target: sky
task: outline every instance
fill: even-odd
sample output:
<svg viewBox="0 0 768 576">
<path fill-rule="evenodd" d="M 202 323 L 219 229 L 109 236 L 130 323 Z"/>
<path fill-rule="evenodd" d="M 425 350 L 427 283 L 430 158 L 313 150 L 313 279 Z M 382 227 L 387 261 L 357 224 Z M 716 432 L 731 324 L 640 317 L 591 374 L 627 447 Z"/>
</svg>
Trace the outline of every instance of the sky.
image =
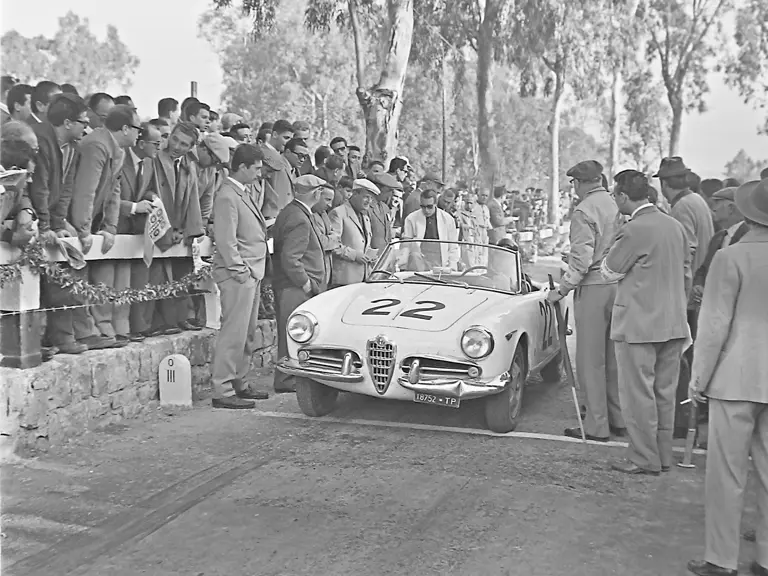
<svg viewBox="0 0 768 576">
<path fill-rule="evenodd" d="M 152 114 L 160 97 L 172 96 L 180 100 L 189 95 L 191 81 L 198 81 L 198 97 L 216 108 L 219 104 L 223 82 L 218 58 L 206 41 L 197 37 L 197 18 L 212 4 L 211 0 L 133 0 L 127 5 L 111 4 L 102 0 L 2 0 L 1 23 L 3 32 L 14 29 L 26 36 L 42 35 L 52 36 L 58 26 L 58 18 L 70 10 L 90 21 L 91 30 L 102 39 L 109 23 L 115 25 L 122 40 L 141 61 L 134 77 L 130 93 L 142 116 Z M 764 114 L 741 102 L 737 94 L 726 87 L 720 77 L 713 75 L 710 81 L 711 92 L 706 97 L 708 111 L 703 114 L 694 113 L 686 115 L 683 126 L 680 151 L 687 164 L 704 178 L 721 176 L 725 164 L 742 148 L 754 159 L 768 160 L 768 136 L 757 136 L 756 127 L 761 124 Z"/>
</svg>

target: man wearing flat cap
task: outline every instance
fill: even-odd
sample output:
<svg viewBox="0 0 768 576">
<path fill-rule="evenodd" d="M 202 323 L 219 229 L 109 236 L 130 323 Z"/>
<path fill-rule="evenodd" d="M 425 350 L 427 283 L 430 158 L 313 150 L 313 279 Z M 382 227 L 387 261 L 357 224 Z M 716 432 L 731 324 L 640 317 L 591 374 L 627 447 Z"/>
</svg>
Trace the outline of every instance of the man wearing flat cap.
<svg viewBox="0 0 768 576">
<path fill-rule="evenodd" d="M 690 561 L 687 569 L 701 576 L 736 575 L 739 555 L 741 515 L 749 468 L 756 474 L 757 509 L 756 560 L 752 566 L 752 574 L 768 576 L 768 388 L 765 384 L 768 369 L 768 307 L 765 302 L 768 288 L 768 180 L 744 183 L 735 191 L 734 202 L 750 229 L 738 242 L 717 252 L 712 261 L 703 296 L 699 318 L 699 330 L 690 383 L 689 397 L 698 403 L 709 400 L 709 435 L 706 468 L 705 552 L 703 561 Z"/>
<path fill-rule="evenodd" d="M 686 287 L 688 298 L 688 318 L 692 337 L 696 339 L 697 329 L 696 325 L 697 313 L 697 303 L 691 298 L 693 277 L 705 260 L 708 248 L 714 234 L 714 226 L 711 213 L 705 199 L 690 189 L 691 179 L 691 172 L 680 156 L 662 158 L 659 170 L 654 176 L 660 179 L 662 193 L 670 205 L 670 215 L 683 225 L 692 255 L 690 274 Z M 688 391 L 684 377 L 678 385 L 677 394 L 675 433 L 676 437 L 683 437 L 687 434 L 688 406 L 680 404 L 686 397 Z M 693 347 L 686 352 L 685 360 L 689 368 L 692 359 Z"/>
<path fill-rule="evenodd" d="M 576 364 L 577 378 L 586 395 L 587 410 L 584 428 L 588 440 L 607 441 L 612 433 L 623 435 L 625 427 L 619 400 L 618 377 L 614 347 L 610 337 L 612 314 L 617 288 L 616 281 L 604 278 L 600 271 L 602 262 L 616 238 L 620 222 L 620 214 L 615 202 L 602 183 L 603 167 L 598 161 L 589 160 L 578 163 L 568 170 L 578 201 L 571 218 L 568 268 L 562 278 L 559 289 L 549 293 L 548 299 L 553 302 L 560 300 L 573 290 L 577 341 Z M 565 436 L 581 437 L 579 427 L 565 429 Z"/>
<path fill-rule="evenodd" d="M 353 181 L 352 194 L 348 200 L 331 211 L 330 218 L 334 235 L 340 240 L 340 246 L 335 249 L 333 256 L 333 267 L 332 274 L 334 287 L 362 282 L 366 275 L 369 265 L 375 261 L 375 257 L 371 252 L 371 222 L 369 214 L 370 207 L 380 194 L 379 188 L 368 179 L 358 179 Z"/>
<path fill-rule="evenodd" d="M 379 250 L 385 247 L 391 242 L 393 235 L 393 220 L 392 213 L 396 190 L 402 191 L 402 184 L 394 177 L 387 173 L 371 174 L 370 179 L 380 190 L 378 197 L 373 201 L 369 210 L 369 215 L 371 223 L 371 248 Z"/>
<path fill-rule="evenodd" d="M 294 187 L 294 199 L 278 213 L 273 229 L 274 246 L 273 263 L 274 268 L 272 283 L 275 295 L 275 305 L 278 336 L 278 358 L 287 355 L 287 339 L 286 326 L 289 317 L 297 307 L 312 297 L 326 290 L 328 274 L 323 247 L 323 243 L 316 227 L 312 209 L 320 199 L 322 191 L 330 187 L 328 183 L 315 175 L 305 175 L 296 179 Z M 295 391 L 295 385 L 290 376 L 275 369 L 274 383 L 275 393 L 289 393 Z"/>
</svg>

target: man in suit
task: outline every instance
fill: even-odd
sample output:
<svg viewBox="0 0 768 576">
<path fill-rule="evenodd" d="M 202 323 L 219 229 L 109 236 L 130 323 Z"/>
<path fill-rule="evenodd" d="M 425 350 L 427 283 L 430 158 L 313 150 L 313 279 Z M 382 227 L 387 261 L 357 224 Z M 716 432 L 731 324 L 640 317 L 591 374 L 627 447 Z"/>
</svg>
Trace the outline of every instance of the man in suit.
<svg viewBox="0 0 768 576">
<path fill-rule="evenodd" d="M 198 138 L 197 127 L 186 122 L 179 122 L 173 129 L 166 148 L 159 151 L 154 161 L 154 168 L 157 179 L 159 195 L 169 217 L 171 228 L 156 244 L 162 250 L 167 250 L 170 246 L 182 243 L 190 247 L 195 238 L 205 235 L 205 228 L 202 219 L 198 188 L 198 165 L 189 155 Z M 199 327 L 188 323 L 189 310 L 191 305 L 190 297 L 161 300 L 156 307 L 160 312 L 156 316 L 154 328 L 168 333 L 175 328 L 186 330 L 199 330 Z M 193 271 L 191 257 L 164 259 L 162 263 L 165 271 L 165 280 L 179 280 Z"/>
<path fill-rule="evenodd" d="M 277 317 L 278 345 L 278 358 L 287 355 L 287 336 L 286 329 L 288 318 L 299 305 L 327 289 L 328 272 L 324 255 L 323 241 L 318 232 L 312 210 L 319 200 L 324 189 L 329 189 L 328 184 L 317 176 L 307 175 L 296 179 L 294 200 L 281 211 L 277 218 L 273 229 L 274 247 L 274 265 L 273 284 Z M 276 369 L 274 379 L 275 393 L 287 393 L 296 391 L 291 377 Z"/>
<path fill-rule="evenodd" d="M 422 256 L 427 266 L 449 267 L 455 271 L 458 267 L 458 263 L 460 258 L 458 240 L 459 231 L 454 218 L 446 212 L 437 208 L 437 193 L 433 190 L 425 190 L 419 193 L 421 209 L 408 215 L 405 220 L 403 228 L 402 239 L 409 239 L 442 240 L 446 243 L 420 243 L 420 248 L 416 249 L 416 243 L 409 243 L 409 256 Z"/>
<path fill-rule="evenodd" d="M 576 354 L 576 368 L 578 381 L 586 394 L 587 412 L 584 424 L 585 433 L 588 439 L 604 442 L 608 440 L 611 432 L 623 434 L 624 424 L 619 401 L 618 376 L 613 342 L 610 338 L 612 312 L 616 293 L 616 283 L 606 281 L 600 272 L 601 264 L 618 234 L 620 215 L 616 204 L 602 183 L 603 167 L 598 161 L 588 160 L 579 163 L 568 170 L 567 176 L 571 178 L 579 201 L 572 215 L 570 230 L 570 253 L 567 268 L 557 291 L 550 291 L 547 298 L 552 302 L 557 302 L 573 290 L 577 341 Z M 579 427 L 564 430 L 565 436 L 581 438 Z M 617 176 L 617 182 L 624 182 L 624 172 Z"/>
<path fill-rule="evenodd" d="M 752 567 L 752 574 L 768 576 L 768 418 L 768 388 L 765 384 L 768 368 L 768 307 L 765 302 L 768 291 L 768 201 L 768 178 L 760 182 L 749 182 L 739 187 L 735 195 L 735 203 L 751 229 L 738 243 L 722 249 L 714 256 L 707 280 L 699 318 L 699 330 L 688 396 L 696 403 L 709 401 L 709 435 L 706 470 L 706 550 L 703 561 L 691 561 L 687 568 L 700 576 L 737 575 L 741 516 L 751 457 L 755 475 L 758 506 L 756 561 Z"/>
<path fill-rule="evenodd" d="M 32 114 L 32 95 L 34 91 L 33 87 L 27 84 L 16 84 L 9 89 L 6 99 L 6 103 L 9 113 L 9 120 L 14 120 L 24 122 L 28 122 Z"/>
<path fill-rule="evenodd" d="M 682 354 L 690 335 L 686 317 L 687 289 L 690 282 L 690 250 L 682 224 L 662 213 L 648 201 L 648 181 L 641 172 L 624 173 L 623 179 L 614 189 L 615 200 L 621 213 L 630 217 L 630 221 L 622 228 L 602 264 L 601 271 L 608 282 L 619 282 L 612 313 L 611 338 L 614 342 L 619 373 L 619 398 L 629 438 L 627 460 L 612 464 L 613 469 L 626 473 L 657 475 L 671 467 L 675 403 L 675 391 L 678 381 Z"/>
<path fill-rule="evenodd" d="M 216 242 L 212 265 L 212 273 L 220 292 L 221 314 L 221 327 L 217 337 L 212 369 L 213 396 L 212 405 L 216 408 L 239 409 L 254 408 L 254 399 L 266 399 L 268 394 L 252 389 L 245 379 L 250 369 L 251 357 L 256 347 L 256 340 L 261 282 L 264 277 L 266 261 L 268 257 L 267 232 L 265 220 L 246 187 L 260 176 L 263 157 L 261 149 L 246 143 L 236 149 L 231 162 L 231 172 L 214 199 L 214 233 Z M 230 398 L 224 395 L 226 383 L 231 385 L 236 394 Z"/>
<path fill-rule="evenodd" d="M 39 143 L 39 150 L 36 160 L 36 167 L 29 190 L 30 199 L 38 218 L 38 228 L 43 244 L 53 245 L 59 237 L 71 236 L 73 231 L 67 220 L 72 194 L 77 153 L 77 143 L 82 137 L 88 122 L 86 104 L 80 97 L 67 94 L 59 97 L 49 108 L 46 122 L 36 124 L 33 128 Z M 87 345 L 76 342 L 73 327 L 72 310 L 63 309 L 48 312 L 47 341 L 62 353 L 78 354 L 88 350 Z M 69 291 L 43 278 L 41 283 L 43 305 L 47 307 L 57 307 L 80 304 Z"/>
<path fill-rule="evenodd" d="M 157 197 L 157 182 L 154 167 L 154 159 L 163 143 L 160 132 L 154 125 L 144 123 L 135 146 L 126 148 L 126 156 L 121 170 L 120 183 L 120 213 L 118 221 L 118 234 L 133 235 L 144 235 L 147 215 L 152 209 L 153 202 Z M 141 341 L 146 337 L 152 335 L 151 326 L 155 310 L 155 300 L 114 307 L 113 321 L 118 340 Z M 153 261 L 148 268 L 142 259 L 135 260 L 121 260 L 116 263 L 116 288 L 130 288 L 143 289 L 150 283 L 158 284 L 163 282 L 161 260 Z"/>
<path fill-rule="evenodd" d="M 295 179 L 303 175 L 301 170 L 305 163 L 309 158 L 309 150 L 306 141 L 295 137 L 286 144 L 283 155 L 291 166 L 291 175 Z"/>
<path fill-rule="evenodd" d="M 32 95 L 32 113 L 27 121 L 32 125 L 39 124 L 45 121 L 47 117 L 47 111 L 52 101 L 53 97 L 62 93 L 61 89 L 59 85 L 51 81 L 43 80 L 37 84 Z"/>
<path fill-rule="evenodd" d="M 402 191 L 402 184 L 389 174 L 386 173 L 372 174 L 369 179 L 379 188 L 380 194 L 372 204 L 369 211 L 371 223 L 371 248 L 378 250 L 385 248 L 391 241 L 393 237 L 393 230 L 394 222 L 392 214 L 396 190 Z"/>
<path fill-rule="evenodd" d="M 134 146 L 141 128 L 138 116 L 130 107 L 122 105 L 111 109 L 104 122 L 104 126 L 94 130 L 80 142 L 79 161 L 74 179 L 74 189 L 70 210 L 70 220 L 78 236 L 84 253 L 88 254 L 93 244 L 94 234 L 102 237 L 101 254 L 106 254 L 114 244 L 120 208 L 120 194 L 119 177 L 125 155 L 124 148 Z M 98 347 L 121 347 L 128 343 L 123 340 L 117 341 L 113 320 L 114 305 L 110 302 L 90 307 L 90 317 L 84 309 L 72 310 L 76 337 L 91 348 Z M 115 287 L 116 264 L 114 260 L 94 260 L 88 266 L 90 281 L 95 284 L 102 283 L 110 287 Z"/>
<path fill-rule="evenodd" d="M 281 209 L 291 202 L 293 198 L 294 177 L 292 173 L 293 167 L 283 154 L 286 145 L 293 137 L 293 126 L 289 121 L 280 119 L 274 123 L 270 138 L 261 148 L 264 155 L 264 199 L 262 205 L 263 214 L 267 219 L 275 218 Z"/>
<path fill-rule="evenodd" d="M 332 275 L 333 279 L 333 287 L 362 282 L 365 278 L 368 266 L 374 262 L 375 258 L 370 251 L 371 231 L 371 223 L 368 213 L 370 206 L 379 194 L 379 189 L 369 180 L 359 179 L 354 181 L 352 195 L 348 201 L 333 209 L 330 214 L 330 218 L 334 235 L 339 239 L 340 245 L 334 250 Z"/>
</svg>

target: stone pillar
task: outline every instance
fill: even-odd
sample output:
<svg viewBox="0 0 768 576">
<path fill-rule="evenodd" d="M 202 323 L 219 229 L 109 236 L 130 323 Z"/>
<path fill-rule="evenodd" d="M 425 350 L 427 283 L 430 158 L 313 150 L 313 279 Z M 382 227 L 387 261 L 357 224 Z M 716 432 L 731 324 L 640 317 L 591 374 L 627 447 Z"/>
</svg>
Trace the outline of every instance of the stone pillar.
<svg viewBox="0 0 768 576">
<path fill-rule="evenodd" d="M 0 353 L 2 357 L 0 365 L 8 367 L 24 369 L 40 365 L 42 361 L 41 347 L 43 318 L 44 312 L 32 311 L 15 312 L 10 314 L 4 311 L 0 317 Z"/>
<path fill-rule="evenodd" d="M 1 365 L 16 368 L 30 368 L 42 363 L 41 344 L 44 313 L 37 310 L 40 306 L 40 277 L 23 268 L 20 279 L 0 288 L 0 342 Z"/>
</svg>

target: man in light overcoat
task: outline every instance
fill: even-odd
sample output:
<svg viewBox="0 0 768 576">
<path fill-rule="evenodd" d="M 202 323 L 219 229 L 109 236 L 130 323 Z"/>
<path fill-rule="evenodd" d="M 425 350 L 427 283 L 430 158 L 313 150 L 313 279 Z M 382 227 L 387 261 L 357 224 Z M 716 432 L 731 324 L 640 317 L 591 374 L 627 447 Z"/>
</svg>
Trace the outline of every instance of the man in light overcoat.
<svg viewBox="0 0 768 576">
<path fill-rule="evenodd" d="M 756 481 L 758 517 L 756 535 L 757 558 L 751 573 L 761 576 L 768 576 L 768 353 L 768 306 L 765 301 L 768 290 L 768 179 L 745 183 L 736 190 L 735 203 L 750 228 L 739 242 L 719 250 L 712 259 L 702 300 L 689 395 L 697 403 L 709 400 L 709 431 L 706 470 L 705 519 L 706 549 L 703 561 L 690 561 L 689 570 L 701 576 L 737 575 L 741 517 L 751 455 Z"/>
</svg>

